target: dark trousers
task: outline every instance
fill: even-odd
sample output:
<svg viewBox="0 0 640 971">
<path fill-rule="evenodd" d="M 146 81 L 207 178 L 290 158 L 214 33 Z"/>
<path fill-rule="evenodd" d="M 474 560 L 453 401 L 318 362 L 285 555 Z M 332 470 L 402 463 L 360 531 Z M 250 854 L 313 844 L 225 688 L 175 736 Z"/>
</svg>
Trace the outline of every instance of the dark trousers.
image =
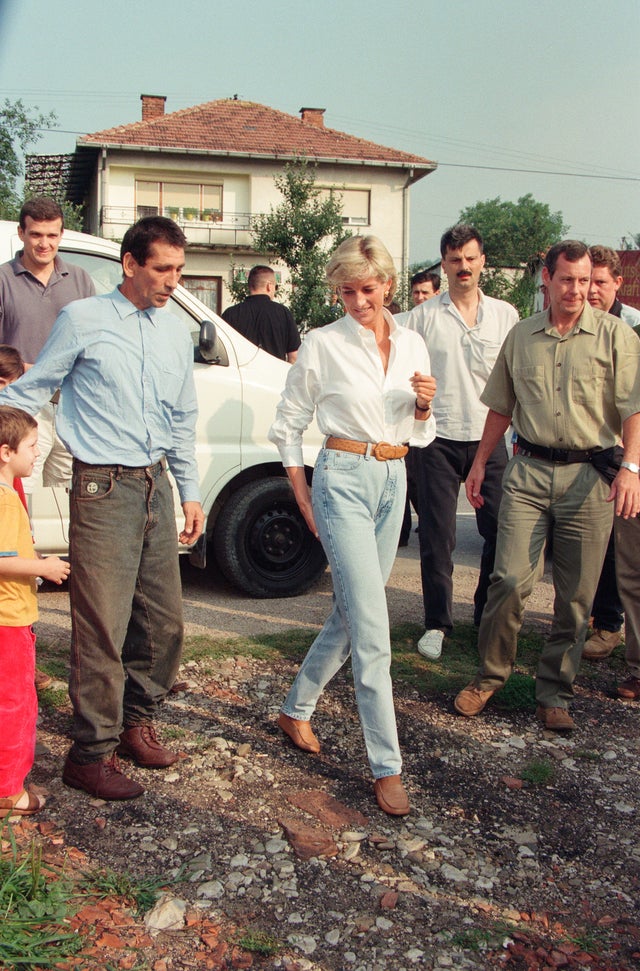
<svg viewBox="0 0 640 971">
<path fill-rule="evenodd" d="M 410 447 L 408 453 L 405 458 L 405 462 L 407 479 L 407 495 L 403 520 L 401 530 L 399 544 L 401 546 L 407 546 L 411 532 L 412 521 L 411 510 L 411 505 L 417 512 L 418 508 L 418 503 L 417 490 L 414 473 L 415 453 L 420 450 L 414 447 Z"/>
<path fill-rule="evenodd" d="M 83 764 L 106 758 L 116 749 L 122 728 L 151 723 L 155 711 L 176 678 L 182 647 L 182 601 L 173 495 L 169 478 L 160 464 L 136 470 L 111 466 L 88 466 L 75 462 L 70 504 L 70 593 L 72 632 L 69 692 L 74 711 L 72 759 Z"/>
<path fill-rule="evenodd" d="M 595 630 L 617 631 L 621 629 L 624 617 L 623 612 L 623 607 L 618 590 L 616 579 L 616 561 L 614 531 L 612 531 L 609 540 L 592 608 L 593 624 Z"/>
<path fill-rule="evenodd" d="M 414 472 L 417 484 L 422 586 L 426 629 L 441 629 L 447 632 L 452 631 L 453 553 L 456 543 L 456 515 L 459 491 L 471 468 L 479 442 L 458 442 L 437 437 L 427 448 L 415 449 Z M 502 493 L 502 479 L 508 460 L 505 443 L 502 439 L 487 462 L 482 491 L 484 505 L 476 511 L 477 528 L 484 542 L 481 558 L 479 580 L 474 596 L 474 623 L 478 626 L 486 602 L 491 573 L 494 565 L 498 515 Z"/>
</svg>

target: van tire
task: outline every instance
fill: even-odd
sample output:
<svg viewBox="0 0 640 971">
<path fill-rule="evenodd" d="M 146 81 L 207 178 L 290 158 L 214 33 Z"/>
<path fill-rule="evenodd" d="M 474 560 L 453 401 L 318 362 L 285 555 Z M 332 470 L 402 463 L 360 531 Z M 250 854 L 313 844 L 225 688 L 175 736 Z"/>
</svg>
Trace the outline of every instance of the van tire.
<svg viewBox="0 0 640 971">
<path fill-rule="evenodd" d="M 311 534 L 299 510 L 288 480 L 281 477 L 272 477 L 245 484 L 228 498 L 217 518 L 213 534 L 213 547 L 216 560 L 221 572 L 232 584 L 251 596 L 262 598 L 288 597 L 301 594 L 314 585 L 325 570 L 327 561 L 320 542 Z"/>
</svg>

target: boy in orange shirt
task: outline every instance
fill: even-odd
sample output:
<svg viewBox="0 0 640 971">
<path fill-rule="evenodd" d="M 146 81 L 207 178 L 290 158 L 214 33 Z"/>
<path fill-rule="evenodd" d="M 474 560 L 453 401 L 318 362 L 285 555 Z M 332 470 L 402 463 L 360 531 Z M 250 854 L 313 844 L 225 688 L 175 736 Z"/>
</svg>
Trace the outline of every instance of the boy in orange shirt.
<svg viewBox="0 0 640 971">
<path fill-rule="evenodd" d="M 34 685 L 35 641 L 32 625 L 37 618 L 35 580 L 38 575 L 60 585 L 71 570 L 67 562 L 55 556 L 38 558 L 33 547 L 29 518 L 13 486 L 14 479 L 30 475 L 38 453 L 37 424 L 33 418 L 21 410 L 8 406 L 0 406 L 0 669 L 3 673 L 0 691 L 0 818 L 12 815 L 31 815 L 43 807 L 45 799 L 24 786 L 25 779 L 33 764 L 36 731 L 37 699 Z"/>
</svg>

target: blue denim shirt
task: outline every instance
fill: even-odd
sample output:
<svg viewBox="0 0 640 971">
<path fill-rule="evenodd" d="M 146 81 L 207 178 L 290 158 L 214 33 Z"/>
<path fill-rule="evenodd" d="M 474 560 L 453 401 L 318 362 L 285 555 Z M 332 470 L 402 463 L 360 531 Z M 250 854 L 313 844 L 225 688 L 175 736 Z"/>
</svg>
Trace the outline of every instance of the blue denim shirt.
<svg viewBox="0 0 640 971">
<path fill-rule="evenodd" d="M 58 387 L 62 390 L 55 428 L 71 455 L 89 464 L 118 464 L 137 467 L 148 466 L 166 457 L 178 487 L 181 501 L 199 501 L 198 473 L 195 458 L 195 432 L 197 405 L 193 375 L 193 344 L 182 322 L 166 310 L 152 307 L 141 312 L 116 289 L 112 293 L 73 302 L 62 310 L 35 365 L 19 380 L 0 392 L 0 403 L 11 404 L 35 415 Z"/>
</svg>

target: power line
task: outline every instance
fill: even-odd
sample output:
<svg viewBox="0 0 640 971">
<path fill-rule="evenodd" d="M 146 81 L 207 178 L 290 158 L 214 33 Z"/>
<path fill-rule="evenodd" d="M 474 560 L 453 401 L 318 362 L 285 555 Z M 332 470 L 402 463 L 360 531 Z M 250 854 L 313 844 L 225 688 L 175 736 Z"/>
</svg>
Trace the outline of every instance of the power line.
<svg viewBox="0 0 640 971">
<path fill-rule="evenodd" d="M 622 176 L 615 176 L 585 173 L 566 172 L 551 170 L 529 169 L 512 168 L 500 166 L 495 166 L 446 162 L 438 162 L 438 167 L 450 167 L 509 172 L 523 174 L 550 175 L 575 178 L 604 180 L 628 182 L 640 182 L 640 177 Z"/>
</svg>

